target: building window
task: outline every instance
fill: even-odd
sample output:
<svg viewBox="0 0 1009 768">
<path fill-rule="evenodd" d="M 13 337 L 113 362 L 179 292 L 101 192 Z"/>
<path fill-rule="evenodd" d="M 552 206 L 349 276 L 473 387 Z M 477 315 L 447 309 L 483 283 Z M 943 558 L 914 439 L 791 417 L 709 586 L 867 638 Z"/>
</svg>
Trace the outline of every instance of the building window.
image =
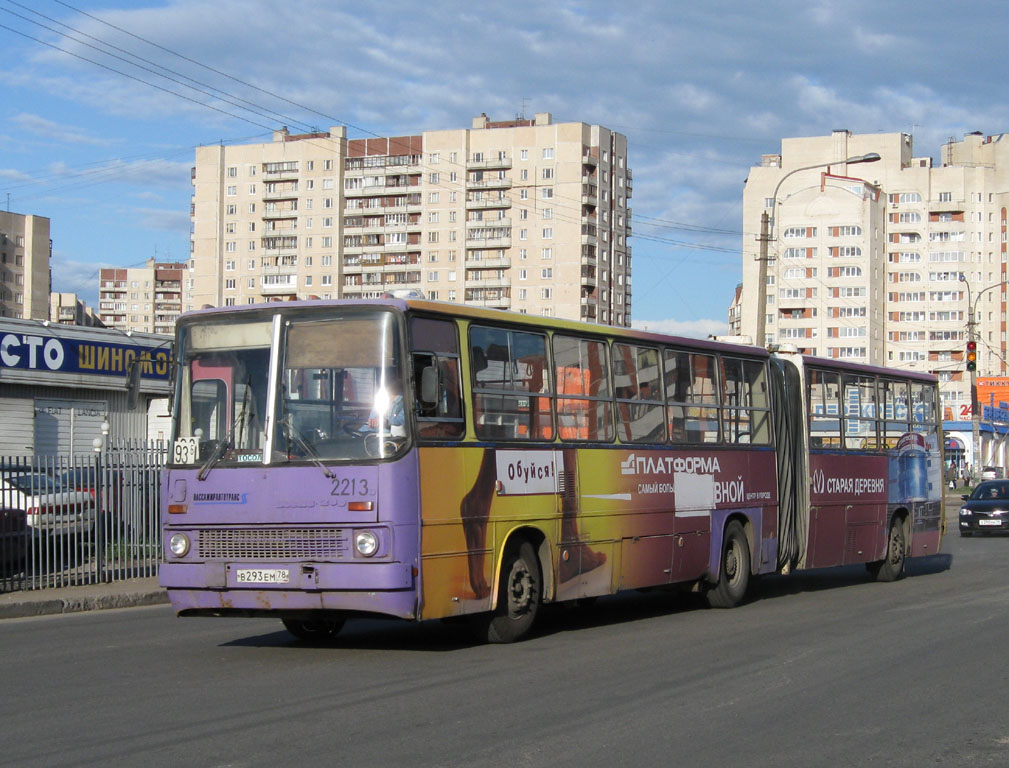
<svg viewBox="0 0 1009 768">
<path fill-rule="evenodd" d="M 543 148 L 542 153 L 542 158 L 545 160 L 550 160 L 554 159 L 554 148 L 546 147 L 548 148 Z"/>
</svg>

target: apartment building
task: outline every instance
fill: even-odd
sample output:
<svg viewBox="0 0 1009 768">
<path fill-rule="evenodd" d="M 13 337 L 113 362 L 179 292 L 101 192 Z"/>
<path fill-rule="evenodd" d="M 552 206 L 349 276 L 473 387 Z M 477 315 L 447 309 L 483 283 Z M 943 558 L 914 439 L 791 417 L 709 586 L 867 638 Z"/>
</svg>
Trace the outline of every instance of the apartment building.
<svg viewBox="0 0 1009 768">
<path fill-rule="evenodd" d="M 532 118 L 495 122 L 481 114 L 468 129 L 429 131 L 418 135 L 347 140 L 343 126 L 310 135 L 276 131 L 270 143 L 198 148 L 193 173 L 191 261 L 184 297 L 186 307 L 237 305 L 301 298 L 373 298 L 395 291 L 422 291 L 428 298 L 629 327 L 631 318 L 631 216 L 632 172 L 627 166 L 627 138 L 601 126 L 575 122 L 555 124 L 548 112 Z"/>
<path fill-rule="evenodd" d="M 50 296 L 49 317 L 50 322 L 66 325 L 74 325 L 90 327 L 101 327 L 101 323 L 95 311 L 78 297 L 77 293 L 67 292 L 51 292 Z"/>
<path fill-rule="evenodd" d="M 99 319 L 105 327 L 118 329 L 161 334 L 173 334 L 175 323 L 182 310 L 183 279 L 187 276 L 187 264 L 174 262 L 160 262 L 149 258 L 143 267 L 115 268 L 104 268 L 99 271 Z"/>
<path fill-rule="evenodd" d="M 766 306 L 756 307 L 760 269 L 758 242 L 744 243 L 741 332 L 756 334 L 758 312 L 764 313 L 767 342 L 791 343 L 809 354 L 933 372 L 940 377 L 945 419 L 970 418 L 970 390 L 963 359 L 972 305 L 979 335 L 978 375 L 1006 374 L 1006 211 L 1009 204 L 1009 136 L 973 133 L 940 147 L 938 167 L 929 156 L 914 156 L 912 136 L 902 133 L 857 135 L 837 130 L 829 136 L 783 139 L 780 154 L 763 156 L 760 166 L 752 168 L 743 197 L 744 232 L 760 232 L 761 213 L 772 212 L 766 283 Z M 878 162 L 845 163 L 871 153 L 881 156 Z"/>
<path fill-rule="evenodd" d="M 51 251 L 50 220 L 44 217 L 6 212 L 0 212 L 0 317 L 46 320 L 49 316 L 50 268 Z"/>
</svg>

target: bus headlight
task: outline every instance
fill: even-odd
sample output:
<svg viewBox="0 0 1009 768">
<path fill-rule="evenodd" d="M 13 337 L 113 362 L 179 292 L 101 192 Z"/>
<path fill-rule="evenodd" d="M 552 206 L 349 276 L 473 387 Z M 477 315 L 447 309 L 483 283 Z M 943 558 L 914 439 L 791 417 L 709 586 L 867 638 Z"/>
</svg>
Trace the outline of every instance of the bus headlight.
<svg viewBox="0 0 1009 768">
<path fill-rule="evenodd" d="M 356 531 L 354 540 L 356 552 L 365 557 L 371 557 L 379 550 L 379 540 L 375 533 L 369 530 Z"/>
<path fill-rule="evenodd" d="M 177 533 L 171 536 L 169 543 L 169 548 L 173 555 L 177 557 L 183 557 L 189 552 L 190 546 L 190 540 L 185 534 Z"/>
</svg>

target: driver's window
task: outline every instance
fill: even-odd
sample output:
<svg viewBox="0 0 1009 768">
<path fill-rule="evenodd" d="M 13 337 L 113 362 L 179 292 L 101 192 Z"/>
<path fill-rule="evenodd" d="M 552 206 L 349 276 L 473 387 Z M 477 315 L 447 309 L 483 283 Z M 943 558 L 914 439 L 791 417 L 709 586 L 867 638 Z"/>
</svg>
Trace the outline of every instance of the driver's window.
<svg viewBox="0 0 1009 768">
<path fill-rule="evenodd" d="M 192 434 L 201 436 L 202 440 L 219 440 L 225 438 L 226 430 L 227 388 L 224 381 L 217 379 L 205 379 L 193 382 L 191 397 Z"/>
</svg>

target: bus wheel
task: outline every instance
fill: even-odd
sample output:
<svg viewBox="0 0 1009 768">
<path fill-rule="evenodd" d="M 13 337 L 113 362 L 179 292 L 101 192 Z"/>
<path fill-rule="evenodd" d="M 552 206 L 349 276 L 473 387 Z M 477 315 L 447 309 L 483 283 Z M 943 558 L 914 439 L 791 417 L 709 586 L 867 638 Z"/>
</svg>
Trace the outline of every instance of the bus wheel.
<svg viewBox="0 0 1009 768">
<path fill-rule="evenodd" d="M 886 555 L 883 560 L 868 564 L 870 572 L 877 581 L 888 582 L 895 581 L 903 577 L 904 571 L 906 547 L 903 523 L 900 518 L 895 517 L 892 521 L 889 532 Z"/>
<path fill-rule="evenodd" d="M 493 643 L 509 643 L 517 641 L 526 635 L 533 625 L 541 603 L 542 581 L 538 560 L 531 544 L 524 541 L 517 547 L 511 547 L 503 562 L 496 611 L 476 618 L 474 626 L 480 639 Z"/>
<path fill-rule="evenodd" d="M 750 573 L 750 555 L 747 540 L 742 525 L 734 519 L 725 529 L 719 578 L 717 584 L 710 586 L 705 595 L 710 608 L 730 608 L 739 605 L 744 599 L 748 590 Z"/>
<path fill-rule="evenodd" d="M 345 623 L 344 619 L 322 618 L 316 618 L 305 620 L 284 618 L 282 622 L 285 628 L 300 641 L 309 642 L 324 642 L 336 636 L 340 631 Z"/>
</svg>

